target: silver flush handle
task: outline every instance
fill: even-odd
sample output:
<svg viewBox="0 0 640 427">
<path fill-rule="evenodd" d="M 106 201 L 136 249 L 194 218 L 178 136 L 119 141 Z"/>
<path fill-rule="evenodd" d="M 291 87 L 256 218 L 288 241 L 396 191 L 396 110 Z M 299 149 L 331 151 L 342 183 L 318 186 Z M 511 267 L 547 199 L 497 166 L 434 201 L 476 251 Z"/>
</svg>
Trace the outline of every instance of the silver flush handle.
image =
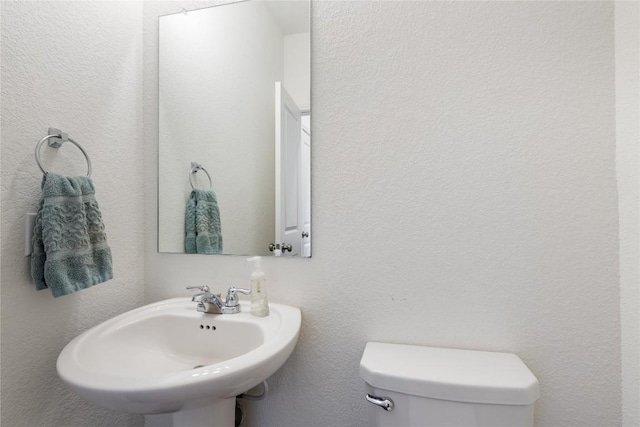
<svg viewBox="0 0 640 427">
<path fill-rule="evenodd" d="M 382 407 L 384 410 L 389 411 L 393 410 L 394 406 L 394 405 L 393 401 L 389 398 L 373 396 L 367 393 L 365 397 L 368 402 L 369 402 L 375 405 Z"/>
</svg>

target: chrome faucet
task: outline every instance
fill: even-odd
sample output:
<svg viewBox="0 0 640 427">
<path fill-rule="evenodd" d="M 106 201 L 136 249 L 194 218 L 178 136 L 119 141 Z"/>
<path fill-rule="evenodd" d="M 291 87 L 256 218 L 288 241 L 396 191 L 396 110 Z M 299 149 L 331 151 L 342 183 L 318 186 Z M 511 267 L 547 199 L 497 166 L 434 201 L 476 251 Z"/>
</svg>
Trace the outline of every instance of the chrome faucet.
<svg viewBox="0 0 640 427">
<path fill-rule="evenodd" d="M 237 294 L 240 293 L 247 295 L 251 293 L 249 290 L 233 287 L 229 287 L 225 302 L 221 299 L 221 294 L 215 294 L 211 293 L 209 287 L 205 285 L 206 286 L 191 286 L 185 289 L 192 290 L 197 289 L 202 291 L 192 297 L 192 301 L 198 303 L 197 307 L 197 311 L 212 314 L 235 314 L 241 312 L 241 307 L 239 303 L 239 298 Z"/>
</svg>

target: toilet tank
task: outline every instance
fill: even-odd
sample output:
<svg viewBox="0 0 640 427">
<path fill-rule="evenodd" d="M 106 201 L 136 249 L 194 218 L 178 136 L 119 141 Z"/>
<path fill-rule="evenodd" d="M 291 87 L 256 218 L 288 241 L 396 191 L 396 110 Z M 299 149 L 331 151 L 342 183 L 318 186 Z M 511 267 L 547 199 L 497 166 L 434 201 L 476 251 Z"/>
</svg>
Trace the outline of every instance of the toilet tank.
<svg viewBox="0 0 640 427">
<path fill-rule="evenodd" d="M 364 350 L 360 364 L 360 374 L 366 383 L 368 425 L 374 427 L 422 427 L 475 426 L 498 427 L 533 426 L 534 403 L 539 396 L 539 385 L 536 378 L 518 356 L 514 354 L 429 347 L 422 346 L 368 342 Z"/>
</svg>

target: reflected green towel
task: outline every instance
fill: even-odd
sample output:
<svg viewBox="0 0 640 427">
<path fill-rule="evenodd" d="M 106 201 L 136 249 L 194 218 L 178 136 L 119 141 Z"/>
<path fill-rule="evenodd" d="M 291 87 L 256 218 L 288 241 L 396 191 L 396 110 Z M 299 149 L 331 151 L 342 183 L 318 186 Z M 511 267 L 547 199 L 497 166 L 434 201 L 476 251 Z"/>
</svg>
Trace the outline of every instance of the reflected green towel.
<svg viewBox="0 0 640 427">
<path fill-rule="evenodd" d="M 52 173 L 46 173 L 42 183 L 42 197 L 37 215 L 33 238 L 33 252 L 31 258 L 31 275 L 38 291 L 49 287 L 54 297 L 66 295 L 112 279 L 112 267 L 111 252 L 107 243 L 100 211 L 95 196 L 93 181 L 87 177 L 67 177 Z"/>
<path fill-rule="evenodd" d="M 221 254 L 223 246 L 219 210 L 216 196 L 213 190 L 193 190 L 187 204 L 185 216 L 185 253 L 211 254 Z"/>
</svg>

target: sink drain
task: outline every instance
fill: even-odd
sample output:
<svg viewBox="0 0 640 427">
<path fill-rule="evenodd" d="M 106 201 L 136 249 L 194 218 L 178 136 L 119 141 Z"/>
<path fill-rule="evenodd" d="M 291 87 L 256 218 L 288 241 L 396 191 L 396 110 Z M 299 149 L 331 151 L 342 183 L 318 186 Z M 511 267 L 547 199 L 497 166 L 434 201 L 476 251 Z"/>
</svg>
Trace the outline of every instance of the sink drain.
<svg viewBox="0 0 640 427">
<path fill-rule="evenodd" d="M 206 365 L 197 365 L 192 368 L 192 369 L 196 369 L 204 367 Z"/>
</svg>

